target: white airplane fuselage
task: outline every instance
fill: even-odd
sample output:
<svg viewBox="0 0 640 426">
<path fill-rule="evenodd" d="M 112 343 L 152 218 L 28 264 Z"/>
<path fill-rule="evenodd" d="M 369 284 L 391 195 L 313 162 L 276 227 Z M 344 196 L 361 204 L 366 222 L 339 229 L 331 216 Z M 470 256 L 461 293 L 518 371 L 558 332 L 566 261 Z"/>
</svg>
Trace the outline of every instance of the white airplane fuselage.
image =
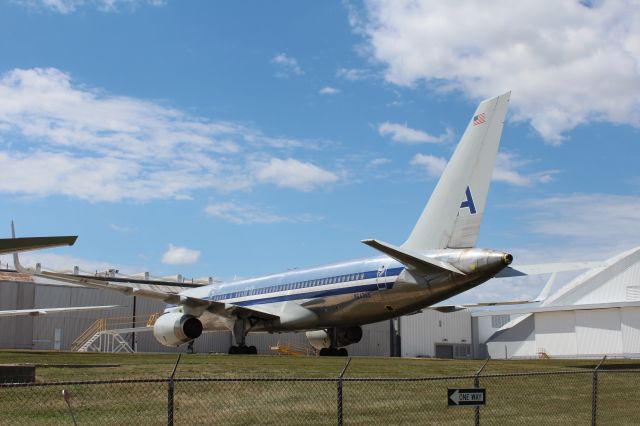
<svg viewBox="0 0 640 426">
<path fill-rule="evenodd" d="M 292 271 L 217 285 L 210 285 L 184 291 L 181 295 L 267 311 L 280 317 L 274 320 L 259 320 L 253 323 L 250 330 L 274 332 L 297 330 L 311 330 L 345 326 L 360 326 L 411 313 L 449 298 L 476 286 L 491 278 L 511 262 L 511 256 L 506 253 L 491 250 L 475 249 L 444 249 L 422 254 L 426 257 L 445 261 L 457 267 L 465 276 L 445 271 L 428 276 L 410 269 L 388 256 L 381 256 Z M 234 325 L 228 320 L 208 311 L 192 312 L 185 306 L 168 307 L 167 312 L 177 312 L 198 316 L 205 330 L 230 330 Z M 294 305 L 303 307 L 297 310 Z"/>
</svg>

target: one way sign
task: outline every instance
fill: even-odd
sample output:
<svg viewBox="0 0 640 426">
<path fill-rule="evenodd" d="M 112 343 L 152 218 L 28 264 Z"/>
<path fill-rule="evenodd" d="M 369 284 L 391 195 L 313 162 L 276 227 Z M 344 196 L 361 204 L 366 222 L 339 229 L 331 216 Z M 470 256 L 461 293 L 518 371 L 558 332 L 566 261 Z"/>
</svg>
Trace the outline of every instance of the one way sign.
<svg viewBox="0 0 640 426">
<path fill-rule="evenodd" d="M 486 399 L 486 389 L 482 388 L 470 388 L 466 389 L 448 389 L 448 406 L 476 406 L 485 405 Z"/>
</svg>

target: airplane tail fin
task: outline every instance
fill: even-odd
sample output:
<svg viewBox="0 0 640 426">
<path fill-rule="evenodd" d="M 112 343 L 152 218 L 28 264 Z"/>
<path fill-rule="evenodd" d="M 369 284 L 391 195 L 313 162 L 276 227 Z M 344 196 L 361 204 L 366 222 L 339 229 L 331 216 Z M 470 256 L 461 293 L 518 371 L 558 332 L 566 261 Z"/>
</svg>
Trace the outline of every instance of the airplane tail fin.
<svg viewBox="0 0 640 426">
<path fill-rule="evenodd" d="M 401 247 L 416 251 L 446 248 L 469 248 L 475 246 L 485 208 L 488 193 L 510 95 L 510 91 L 502 95 L 483 101 L 479 104 L 446 168 L 419 219 L 409 237 Z"/>
</svg>

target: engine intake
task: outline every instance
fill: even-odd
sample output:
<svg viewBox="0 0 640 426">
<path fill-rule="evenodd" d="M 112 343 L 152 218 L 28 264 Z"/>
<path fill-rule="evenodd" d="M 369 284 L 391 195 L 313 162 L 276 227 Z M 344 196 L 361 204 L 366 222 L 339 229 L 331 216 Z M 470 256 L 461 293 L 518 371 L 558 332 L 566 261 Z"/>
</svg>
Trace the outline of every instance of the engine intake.
<svg viewBox="0 0 640 426">
<path fill-rule="evenodd" d="M 320 330 L 310 331 L 306 333 L 306 336 L 312 346 L 318 350 L 331 347 L 334 330 L 337 334 L 336 341 L 338 347 L 343 347 L 352 344 L 357 343 L 361 340 L 363 332 L 361 327 L 357 326 L 353 326 L 351 327 L 338 327 L 334 329 Z"/>
<path fill-rule="evenodd" d="M 202 334 L 203 326 L 200 320 L 196 317 L 175 312 L 177 313 L 167 313 L 160 316 L 155 322 L 153 332 L 156 339 L 162 344 L 166 346 L 178 346 L 199 337 Z"/>
</svg>

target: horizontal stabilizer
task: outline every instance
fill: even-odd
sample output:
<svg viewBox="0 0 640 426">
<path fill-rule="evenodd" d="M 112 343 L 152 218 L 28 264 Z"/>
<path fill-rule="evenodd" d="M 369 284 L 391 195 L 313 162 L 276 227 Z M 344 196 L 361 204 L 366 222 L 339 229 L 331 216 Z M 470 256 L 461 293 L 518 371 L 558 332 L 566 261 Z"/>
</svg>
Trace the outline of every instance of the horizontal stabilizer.
<svg viewBox="0 0 640 426">
<path fill-rule="evenodd" d="M 503 306 L 512 305 L 521 305 L 535 303 L 539 302 L 539 300 L 514 300 L 510 301 L 488 302 L 475 303 L 471 304 L 453 305 L 439 305 L 428 308 L 434 310 L 444 313 L 449 313 L 458 311 L 470 308 L 483 307 Z"/>
<path fill-rule="evenodd" d="M 548 274 L 556 272 L 560 272 L 594 268 L 606 266 L 606 263 L 602 261 L 598 261 L 594 262 L 578 262 L 556 263 L 552 263 L 532 265 L 523 265 L 515 267 L 507 267 L 494 276 L 495 278 L 516 277 L 520 276 L 535 275 Z"/>
<path fill-rule="evenodd" d="M 0 254 L 4 254 L 41 249 L 60 246 L 70 246 L 74 244 L 78 236 L 53 236 L 51 237 L 32 237 L 20 238 L 0 239 Z"/>
<path fill-rule="evenodd" d="M 446 271 L 461 275 L 466 275 L 449 263 L 426 257 L 409 249 L 397 247 L 390 244 L 373 239 L 367 240 L 362 240 L 363 243 L 395 259 L 409 268 L 415 269 L 426 274 L 440 273 Z"/>
</svg>

